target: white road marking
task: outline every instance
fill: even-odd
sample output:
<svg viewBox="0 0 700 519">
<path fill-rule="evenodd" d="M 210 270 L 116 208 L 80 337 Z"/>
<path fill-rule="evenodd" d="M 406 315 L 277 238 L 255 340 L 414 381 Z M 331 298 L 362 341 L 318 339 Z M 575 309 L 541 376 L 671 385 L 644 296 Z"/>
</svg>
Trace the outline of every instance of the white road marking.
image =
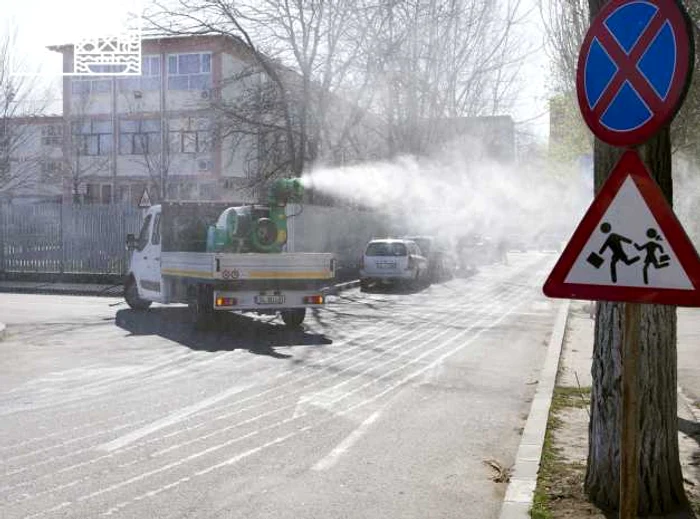
<svg viewBox="0 0 700 519">
<path fill-rule="evenodd" d="M 378 419 L 384 409 L 380 409 L 371 415 L 352 432 L 335 448 L 327 455 L 313 466 L 311 470 L 320 471 L 327 470 L 334 466 L 339 460 L 367 431 L 374 422 Z"/>
<path fill-rule="evenodd" d="M 194 454 L 178 461 L 123 482 L 90 494 L 81 496 L 72 502 L 64 502 L 53 508 L 33 515 L 39 516 L 59 510 L 77 502 L 81 502 L 144 478 L 180 465 L 231 444 L 256 435 L 265 430 L 269 430 L 289 422 L 293 422 L 296 418 L 291 418 L 268 426 L 243 436 Z M 448 357 L 471 343 L 485 331 L 491 328 L 510 314 L 516 313 L 523 301 L 513 302 L 510 309 L 501 314 L 497 320 L 478 333 L 473 337 L 440 357 L 423 368 L 409 374 L 396 384 L 392 384 L 379 393 L 347 408 L 342 414 L 346 414 L 375 400 L 404 384 L 423 374 L 429 369 L 433 369 Z M 223 466 L 233 464 L 242 459 L 295 436 L 315 428 L 333 418 L 329 418 L 312 425 L 305 426 L 293 433 L 282 436 L 272 441 L 244 452 L 224 462 L 206 468 L 196 473 L 195 476 L 200 476 Z M 140 496 L 130 501 L 134 502 L 145 497 L 150 497 L 164 490 L 171 488 L 192 479 L 188 477 L 162 487 L 155 492 L 151 491 L 144 496 Z M 470 330 L 464 330 L 455 337 L 430 350 L 431 353 L 443 348 L 468 332 Z M 354 393 L 366 386 L 378 382 L 399 369 L 395 369 L 364 386 L 351 391 L 348 395 Z M 471 329 L 490 316 L 482 308 L 480 313 L 484 316 L 468 328 Z M 527 290 L 518 290 L 510 294 L 510 298 L 524 295 Z M 427 355 L 423 354 L 407 364 L 415 364 Z M 128 502 L 118 505 L 120 509 Z M 493 304 L 488 306 L 497 307 L 498 305 Z"/>
<path fill-rule="evenodd" d="M 402 386 L 431 369 L 475 341 L 484 333 L 492 329 L 507 317 L 513 314 L 517 308 L 525 302 L 525 297 L 516 302 L 513 302 L 512 309 L 505 312 L 494 321 L 487 325 L 466 341 L 445 353 L 429 364 L 409 374 L 379 393 L 360 402 L 339 413 L 341 415 L 348 414 L 355 409 L 365 406 L 397 388 Z M 243 459 L 300 434 L 316 428 L 334 419 L 330 417 L 322 420 L 312 425 L 308 425 L 284 436 L 279 437 L 271 441 L 243 452 L 223 462 L 212 465 L 193 474 L 196 478 L 218 469 L 234 464 Z M 162 472 L 176 466 L 182 465 L 186 461 L 200 457 L 205 453 L 218 450 L 225 445 L 243 439 L 241 437 L 210 448 L 168 465 L 140 475 L 108 488 L 100 490 L 89 495 L 78 497 L 75 502 L 80 502 L 131 483 L 141 480 L 153 474 Z M 187 476 L 146 493 L 135 497 L 118 505 L 120 510 L 145 498 L 175 487 L 191 480 L 192 476 Z M 474 328 L 470 327 L 430 350 L 435 351 L 460 338 Z M 264 428 L 269 429 L 284 423 L 294 422 L 297 418 L 290 418 Z M 528 289 L 517 290 L 517 296 L 524 296 Z M 488 318 L 490 315 L 484 315 L 474 326 Z M 115 510 L 108 510 L 101 515 L 111 514 Z M 259 430 L 255 433 L 249 433 L 246 437 L 259 433 Z"/>
<path fill-rule="evenodd" d="M 182 409 L 151 424 L 97 447 L 97 449 L 109 452 L 117 450 L 154 432 L 172 425 L 183 420 L 191 415 L 215 404 L 220 401 L 242 392 L 255 386 L 255 384 L 251 384 L 244 386 L 236 386 L 190 406 Z"/>
</svg>

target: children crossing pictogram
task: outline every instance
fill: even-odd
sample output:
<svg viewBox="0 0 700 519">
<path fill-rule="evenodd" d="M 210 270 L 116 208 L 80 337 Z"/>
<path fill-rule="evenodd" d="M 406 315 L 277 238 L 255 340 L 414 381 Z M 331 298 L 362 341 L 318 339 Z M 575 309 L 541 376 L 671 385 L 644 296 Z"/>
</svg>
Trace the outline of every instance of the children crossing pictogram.
<svg viewBox="0 0 700 519">
<path fill-rule="evenodd" d="M 626 265 L 631 265 L 635 263 L 639 260 L 639 256 L 629 259 L 623 247 L 623 243 L 631 244 L 632 240 L 617 233 L 611 232 L 612 227 L 608 222 L 604 222 L 600 227 L 601 232 L 608 235 L 605 241 L 597 254 L 594 252 L 589 255 L 587 259 L 588 263 L 592 264 L 595 268 L 599 268 L 604 262 L 601 256 L 608 248 L 611 252 L 610 265 L 611 279 L 613 283 L 617 283 L 617 263 L 621 261 Z"/>
<path fill-rule="evenodd" d="M 656 184 L 647 171 L 636 152 L 628 151 L 624 155 L 594 201 L 553 270 L 544 287 L 545 294 L 551 297 L 558 297 L 618 301 L 652 302 L 700 307 L 700 259 Z"/>
</svg>

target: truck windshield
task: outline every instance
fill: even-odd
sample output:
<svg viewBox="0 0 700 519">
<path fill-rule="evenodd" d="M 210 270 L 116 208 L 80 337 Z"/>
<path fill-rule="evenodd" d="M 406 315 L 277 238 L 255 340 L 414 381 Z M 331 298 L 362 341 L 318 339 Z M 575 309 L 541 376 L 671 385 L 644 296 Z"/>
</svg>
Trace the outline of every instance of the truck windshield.
<svg viewBox="0 0 700 519">
<path fill-rule="evenodd" d="M 375 242 L 369 244 L 366 251 L 366 256 L 407 256 L 407 251 L 406 246 L 402 243 L 394 242 L 396 243 L 384 242 Z"/>
</svg>

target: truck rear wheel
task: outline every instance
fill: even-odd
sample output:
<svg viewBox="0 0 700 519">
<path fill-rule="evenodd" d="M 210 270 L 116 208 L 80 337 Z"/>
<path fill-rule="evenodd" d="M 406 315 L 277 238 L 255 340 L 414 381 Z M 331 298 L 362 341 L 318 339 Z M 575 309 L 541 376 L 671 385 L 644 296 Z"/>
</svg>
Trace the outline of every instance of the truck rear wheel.
<svg viewBox="0 0 700 519">
<path fill-rule="evenodd" d="M 188 305 L 194 324 L 196 328 L 206 328 L 210 327 L 214 324 L 216 315 L 213 305 L 213 288 L 209 286 L 200 286 L 191 292 Z"/>
<path fill-rule="evenodd" d="M 305 316 L 306 312 L 306 308 L 298 308 L 296 309 L 282 310 L 280 313 L 283 320 L 286 326 L 294 328 L 299 327 L 303 323 Z"/>
<path fill-rule="evenodd" d="M 152 302 L 139 297 L 137 284 L 133 277 L 130 277 L 128 281 L 125 283 L 124 290 L 124 297 L 130 308 L 139 311 L 146 311 L 150 306 Z"/>
</svg>

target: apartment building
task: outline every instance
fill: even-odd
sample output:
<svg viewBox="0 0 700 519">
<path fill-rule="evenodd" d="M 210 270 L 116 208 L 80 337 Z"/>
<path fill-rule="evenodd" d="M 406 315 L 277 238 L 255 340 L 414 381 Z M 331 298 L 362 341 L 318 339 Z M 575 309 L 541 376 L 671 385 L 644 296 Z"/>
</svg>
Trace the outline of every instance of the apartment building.
<svg viewBox="0 0 700 519">
<path fill-rule="evenodd" d="M 63 199 L 103 203 L 127 203 L 137 201 L 147 187 L 151 198 L 157 200 L 165 196 L 171 200 L 238 200 L 252 196 L 248 188 L 250 176 L 256 173 L 255 152 L 258 143 L 254 137 L 223 135 L 217 131 L 213 103 L 217 98 L 235 96 L 240 85 L 222 80 L 236 75 L 246 64 L 245 49 L 234 39 L 221 36 L 182 36 L 144 39 L 142 43 L 142 76 L 66 76 L 63 83 L 64 139 L 63 152 L 65 159 Z M 63 45 L 50 48 L 63 54 L 64 71 L 72 71 L 73 45 Z"/>
</svg>

